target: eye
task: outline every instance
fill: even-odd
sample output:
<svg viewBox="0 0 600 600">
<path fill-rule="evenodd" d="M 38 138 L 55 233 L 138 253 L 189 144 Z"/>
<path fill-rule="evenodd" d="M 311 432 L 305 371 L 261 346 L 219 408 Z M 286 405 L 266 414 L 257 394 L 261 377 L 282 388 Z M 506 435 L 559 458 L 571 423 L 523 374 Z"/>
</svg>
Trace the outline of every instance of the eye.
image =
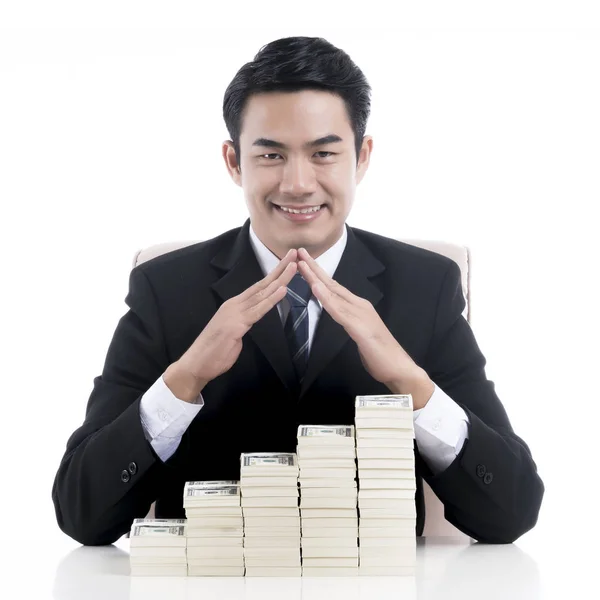
<svg viewBox="0 0 600 600">
<path fill-rule="evenodd" d="M 327 151 L 319 151 L 314 154 L 318 155 L 322 155 L 318 157 L 320 158 L 327 158 L 334 155 L 334 153 Z M 264 154 L 259 156 L 259 158 L 264 158 L 268 160 L 273 160 L 273 159 L 269 157 L 280 157 L 281 155 L 277 153 L 271 153 L 267 154 Z"/>
</svg>

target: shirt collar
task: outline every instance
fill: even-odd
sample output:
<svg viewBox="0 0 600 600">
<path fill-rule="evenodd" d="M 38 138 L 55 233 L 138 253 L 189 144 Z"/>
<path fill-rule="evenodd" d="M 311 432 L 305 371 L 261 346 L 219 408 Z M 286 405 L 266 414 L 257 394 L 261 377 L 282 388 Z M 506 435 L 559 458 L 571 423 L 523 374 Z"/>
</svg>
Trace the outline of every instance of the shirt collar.
<svg viewBox="0 0 600 600">
<path fill-rule="evenodd" d="M 344 225 L 343 232 L 339 240 L 324 253 L 315 259 L 317 264 L 331 277 L 332 277 L 340 261 L 346 246 L 347 240 L 347 234 L 346 225 Z M 249 232 L 251 244 L 255 253 L 260 266 L 265 276 L 273 270 L 279 264 L 280 260 L 273 252 L 266 247 L 256 234 L 251 224 L 250 225 Z"/>
</svg>

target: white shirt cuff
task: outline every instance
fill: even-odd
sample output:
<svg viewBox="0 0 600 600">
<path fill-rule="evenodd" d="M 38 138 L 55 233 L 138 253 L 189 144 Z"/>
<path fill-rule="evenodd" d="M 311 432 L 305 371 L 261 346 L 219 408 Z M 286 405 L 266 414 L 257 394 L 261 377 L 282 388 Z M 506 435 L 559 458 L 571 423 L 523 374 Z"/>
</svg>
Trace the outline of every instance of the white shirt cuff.
<svg viewBox="0 0 600 600">
<path fill-rule="evenodd" d="M 168 387 L 161 375 L 143 396 L 140 402 L 140 416 L 144 432 L 146 437 L 161 460 L 166 461 L 177 449 L 183 435 L 204 404 L 201 393 L 194 404 L 178 399 Z"/>
<path fill-rule="evenodd" d="M 413 420 L 416 440 L 419 451 L 434 473 L 438 473 L 446 469 L 458 455 L 468 436 L 468 417 L 466 413 L 458 404 L 435 384 L 434 393 L 426 405 L 421 409 L 413 411 Z"/>
</svg>

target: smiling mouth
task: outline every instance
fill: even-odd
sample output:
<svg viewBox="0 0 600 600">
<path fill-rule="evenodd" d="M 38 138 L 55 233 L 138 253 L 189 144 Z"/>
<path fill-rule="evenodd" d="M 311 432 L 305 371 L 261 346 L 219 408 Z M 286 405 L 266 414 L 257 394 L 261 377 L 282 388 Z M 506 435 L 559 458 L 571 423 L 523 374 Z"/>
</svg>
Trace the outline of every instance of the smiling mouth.
<svg viewBox="0 0 600 600">
<path fill-rule="evenodd" d="M 285 208 L 276 204 L 273 204 L 277 210 L 289 214 L 312 214 L 317 213 L 325 207 L 325 204 L 317 205 L 318 206 L 308 207 L 303 209 L 299 209 Z"/>
</svg>

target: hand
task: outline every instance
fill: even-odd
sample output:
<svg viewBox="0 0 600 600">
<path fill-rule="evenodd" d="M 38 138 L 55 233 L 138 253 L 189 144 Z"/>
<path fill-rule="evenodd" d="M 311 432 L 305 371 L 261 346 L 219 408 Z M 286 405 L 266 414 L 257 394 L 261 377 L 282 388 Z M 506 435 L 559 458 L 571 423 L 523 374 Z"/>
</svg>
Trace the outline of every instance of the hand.
<svg viewBox="0 0 600 600">
<path fill-rule="evenodd" d="M 287 292 L 287 285 L 297 271 L 297 250 L 291 249 L 272 272 L 239 295 L 225 301 L 190 347 L 178 361 L 170 366 L 165 373 L 165 382 L 177 398 L 192 402 L 198 395 L 202 388 L 210 381 L 229 370 L 237 360 L 242 349 L 242 339 L 252 326 L 283 299 Z M 179 387 L 179 394 L 173 389 Z"/>
<path fill-rule="evenodd" d="M 316 262 L 303 247 L 298 250 L 298 270 L 311 287 L 313 293 L 334 320 L 339 323 L 356 343 L 363 366 L 373 378 L 387 386 L 395 394 L 411 394 L 413 398 L 413 409 L 423 408 L 434 392 L 434 385 L 424 370 L 415 363 L 392 335 L 370 302 L 354 294 L 330 277 Z"/>
</svg>

